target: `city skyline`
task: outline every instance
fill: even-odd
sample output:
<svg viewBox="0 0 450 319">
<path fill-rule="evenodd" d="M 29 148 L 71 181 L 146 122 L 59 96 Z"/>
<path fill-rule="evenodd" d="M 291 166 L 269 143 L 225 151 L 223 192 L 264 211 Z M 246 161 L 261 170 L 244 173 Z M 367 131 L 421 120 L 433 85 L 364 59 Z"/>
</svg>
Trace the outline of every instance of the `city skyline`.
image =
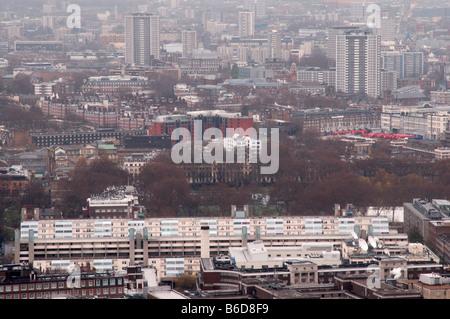
<svg viewBox="0 0 450 319">
<path fill-rule="evenodd" d="M 249 315 L 281 316 L 281 310 L 298 311 L 297 300 L 406 299 L 449 299 L 450 291 L 450 5 L 442 1 L 280 0 L 216 0 L 112 1 L 3 0 L 0 15 L 0 299 L 154 299 L 155 310 L 162 305 L 157 299 L 172 299 L 167 315 Z M 278 302 L 270 299 L 293 299 L 293 309 Z"/>
</svg>

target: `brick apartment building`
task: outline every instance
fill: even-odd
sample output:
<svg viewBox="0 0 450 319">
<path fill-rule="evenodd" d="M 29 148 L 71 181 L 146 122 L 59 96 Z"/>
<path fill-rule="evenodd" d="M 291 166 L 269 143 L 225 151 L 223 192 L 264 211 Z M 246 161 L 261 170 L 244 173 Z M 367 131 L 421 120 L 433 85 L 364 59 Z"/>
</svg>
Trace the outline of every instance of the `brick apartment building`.
<svg viewBox="0 0 450 319">
<path fill-rule="evenodd" d="M 6 265 L 0 266 L 0 299 L 45 299 L 70 297 L 77 298 L 120 298 L 124 297 L 124 278 L 113 274 L 103 273 L 81 273 L 79 279 L 79 284 L 71 281 L 68 273 L 62 274 L 42 275 L 27 265 L 21 265 Z"/>
<path fill-rule="evenodd" d="M 171 135 L 176 128 L 183 128 L 188 129 L 191 133 L 191 138 L 194 138 L 194 121 L 201 120 L 202 128 L 201 135 L 209 128 L 219 128 L 224 138 L 226 135 L 226 129 L 229 128 L 235 129 L 240 128 L 246 130 L 253 127 L 253 117 L 243 116 L 239 113 L 230 113 L 220 110 L 213 111 L 207 111 L 189 112 L 185 115 L 177 115 L 157 116 L 148 127 L 148 135 L 159 135 L 166 134 Z"/>
</svg>

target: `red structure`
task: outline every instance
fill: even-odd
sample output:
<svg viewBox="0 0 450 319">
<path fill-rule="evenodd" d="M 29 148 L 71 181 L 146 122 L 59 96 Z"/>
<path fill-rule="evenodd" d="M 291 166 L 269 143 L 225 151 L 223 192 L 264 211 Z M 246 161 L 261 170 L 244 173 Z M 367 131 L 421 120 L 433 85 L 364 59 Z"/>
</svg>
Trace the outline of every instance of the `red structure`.
<svg viewBox="0 0 450 319">
<path fill-rule="evenodd" d="M 191 133 L 191 138 L 194 138 L 195 121 L 201 120 L 202 135 L 209 128 L 219 128 L 224 138 L 226 135 L 226 130 L 229 128 L 236 129 L 241 128 L 245 130 L 253 127 L 253 117 L 247 116 L 242 116 L 238 113 L 230 113 L 218 111 L 207 111 L 203 112 L 195 112 L 185 115 L 169 115 L 156 117 L 148 126 L 148 135 L 157 135 L 166 134 L 171 135 L 176 128 L 187 128 Z"/>
</svg>

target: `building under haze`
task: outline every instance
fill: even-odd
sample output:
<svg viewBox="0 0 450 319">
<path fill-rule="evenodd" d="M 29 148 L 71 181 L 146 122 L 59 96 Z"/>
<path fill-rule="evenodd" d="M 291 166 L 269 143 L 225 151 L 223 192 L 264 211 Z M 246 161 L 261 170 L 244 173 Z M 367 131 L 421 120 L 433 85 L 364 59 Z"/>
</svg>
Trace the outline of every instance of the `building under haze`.
<svg viewBox="0 0 450 319">
<path fill-rule="evenodd" d="M 197 48 L 197 35 L 196 31 L 190 30 L 183 30 L 182 33 L 182 56 L 185 57 L 189 56 L 192 54 L 193 50 Z"/>
<path fill-rule="evenodd" d="M 344 93 L 357 94 L 365 93 L 369 96 L 376 98 L 381 94 L 381 36 L 372 34 L 364 31 L 354 31 L 336 36 L 336 90 Z"/>
<path fill-rule="evenodd" d="M 281 48 L 282 48 L 281 39 L 281 33 L 277 30 L 271 30 L 273 31 L 269 32 L 268 39 L 269 57 L 272 58 L 280 58 L 282 57 L 282 53 Z"/>
<path fill-rule="evenodd" d="M 243 5 L 245 10 L 251 11 L 254 13 L 254 17 L 257 18 L 265 18 L 266 16 L 266 0 L 244 0 L 244 1 Z"/>
<path fill-rule="evenodd" d="M 125 31 L 126 39 L 125 62 L 130 64 L 143 65 L 151 65 L 152 58 L 159 59 L 160 26 L 159 16 L 155 16 L 147 13 L 136 13 L 125 17 Z"/>
<path fill-rule="evenodd" d="M 239 12 L 238 25 L 239 23 L 239 37 L 243 38 L 244 37 L 250 37 L 254 36 L 254 26 L 255 24 L 254 19 L 254 15 L 253 11 L 247 11 L 243 12 Z"/>
<path fill-rule="evenodd" d="M 328 31 L 328 37 L 326 49 L 326 54 L 328 59 L 331 63 L 333 65 L 336 59 L 336 36 L 344 34 L 349 31 L 356 31 L 360 29 L 360 27 L 358 26 L 337 26 L 330 28 Z"/>
</svg>

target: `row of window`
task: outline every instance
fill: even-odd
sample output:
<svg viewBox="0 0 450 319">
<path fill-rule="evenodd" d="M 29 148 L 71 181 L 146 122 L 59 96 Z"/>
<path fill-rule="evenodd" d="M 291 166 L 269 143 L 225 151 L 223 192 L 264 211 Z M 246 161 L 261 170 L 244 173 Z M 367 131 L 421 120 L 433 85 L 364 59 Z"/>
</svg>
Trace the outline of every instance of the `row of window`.
<svg viewBox="0 0 450 319">
<path fill-rule="evenodd" d="M 0 293 L 7 292 L 17 292 L 32 291 L 46 289 L 62 289 L 66 288 L 66 281 L 59 281 L 57 282 L 33 283 L 26 284 L 6 285 L 0 285 Z M 111 278 L 109 279 L 82 280 L 80 281 L 81 287 L 87 286 L 89 287 L 110 286 L 122 285 L 123 281 L 122 278 Z"/>
<path fill-rule="evenodd" d="M 72 291 L 70 290 L 64 290 L 51 292 L 37 292 L 17 294 L 0 294 L 0 299 L 49 299 L 50 297 L 67 296 L 73 295 L 79 297 L 85 297 L 104 296 L 122 294 L 123 292 L 123 287 L 114 288 L 90 289 L 88 290 L 84 289 Z"/>
</svg>

